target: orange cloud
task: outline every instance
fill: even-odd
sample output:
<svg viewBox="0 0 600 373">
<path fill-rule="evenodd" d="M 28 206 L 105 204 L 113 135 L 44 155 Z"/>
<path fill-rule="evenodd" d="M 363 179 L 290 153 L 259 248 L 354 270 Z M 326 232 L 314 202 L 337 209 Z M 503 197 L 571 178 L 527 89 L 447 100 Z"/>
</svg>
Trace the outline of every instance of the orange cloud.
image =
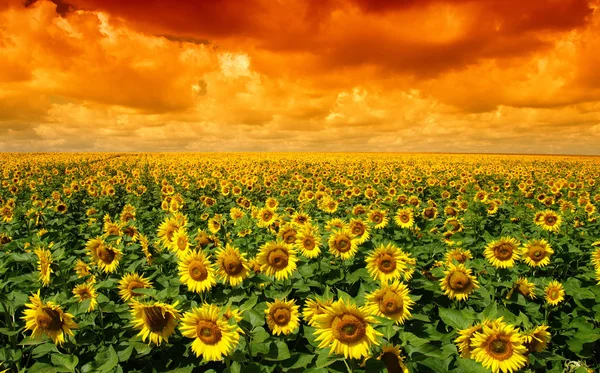
<svg viewBox="0 0 600 373">
<path fill-rule="evenodd" d="M 598 154 L 600 147 L 600 14 L 598 1 L 435 1 L 385 1 L 347 0 L 270 2 L 265 0 L 205 2 L 64 0 L 52 2 L 11 0 L 0 5 L 0 150 L 84 150 L 253 151 L 262 150 L 535 152 Z"/>
</svg>

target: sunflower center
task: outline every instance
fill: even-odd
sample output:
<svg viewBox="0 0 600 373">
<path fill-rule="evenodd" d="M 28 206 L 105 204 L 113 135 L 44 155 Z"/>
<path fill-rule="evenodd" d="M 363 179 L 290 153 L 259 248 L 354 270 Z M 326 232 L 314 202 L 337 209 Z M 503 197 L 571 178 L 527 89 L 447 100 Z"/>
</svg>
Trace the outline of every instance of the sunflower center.
<svg viewBox="0 0 600 373">
<path fill-rule="evenodd" d="M 164 312 L 163 308 L 156 306 L 152 306 L 144 309 L 143 320 L 146 326 L 153 332 L 159 332 L 163 330 L 171 320 L 173 316 L 168 312 Z"/>
<path fill-rule="evenodd" d="M 507 260 L 511 258 L 513 253 L 513 246 L 509 243 L 503 243 L 499 245 L 497 245 L 494 249 L 494 255 L 497 259 L 502 260 Z"/>
<path fill-rule="evenodd" d="M 78 294 L 82 301 L 91 298 L 91 295 L 89 289 L 82 289 L 78 291 Z"/>
<path fill-rule="evenodd" d="M 556 289 L 552 289 L 550 293 L 550 298 L 553 299 L 558 299 L 559 297 L 559 293 Z"/>
<path fill-rule="evenodd" d="M 183 251 L 186 250 L 188 242 L 186 238 L 187 237 L 179 237 L 177 241 L 177 243 L 178 249 Z"/>
<path fill-rule="evenodd" d="M 545 218 L 545 223 L 548 225 L 554 225 L 556 223 L 557 219 L 556 217 L 552 216 L 548 216 L 546 217 Z"/>
<path fill-rule="evenodd" d="M 214 345 L 218 343 L 222 338 L 222 334 L 220 329 L 217 324 L 211 321 L 200 320 L 197 325 L 196 330 L 198 338 L 205 344 L 210 345 Z"/>
<path fill-rule="evenodd" d="M 270 211 L 265 211 L 262 215 L 262 219 L 265 221 L 269 221 L 273 215 Z"/>
<path fill-rule="evenodd" d="M 304 249 L 309 251 L 314 249 L 315 247 L 315 243 L 314 238 L 308 237 L 303 240 L 303 245 Z"/>
<path fill-rule="evenodd" d="M 273 267 L 277 269 L 282 269 L 286 267 L 288 263 L 289 257 L 287 252 L 279 248 L 277 248 L 269 253 L 267 259 L 267 261 L 271 267 Z"/>
<path fill-rule="evenodd" d="M 513 349 L 511 344 L 507 337 L 502 335 L 493 336 L 490 341 L 488 345 L 487 351 L 490 356 L 496 360 L 505 360 L 510 358 L 513 354 Z"/>
<path fill-rule="evenodd" d="M 197 261 L 190 262 L 188 271 L 191 278 L 196 281 L 202 281 L 206 279 L 208 275 L 208 273 L 205 264 L 200 261 L 195 260 Z"/>
<path fill-rule="evenodd" d="M 458 262 L 460 263 L 464 263 L 466 260 L 466 258 L 464 254 L 460 253 L 454 253 L 453 255 L 452 253 L 452 258 Z"/>
<path fill-rule="evenodd" d="M 342 237 L 337 237 L 335 240 L 335 246 L 339 252 L 346 252 L 351 250 L 351 242 L 349 238 L 345 236 L 340 236 Z"/>
<path fill-rule="evenodd" d="M 372 221 L 376 223 L 381 223 L 382 219 L 382 216 L 379 214 L 374 214 L 372 218 Z"/>
<path fill-rule="evenodd" d="M 531 259 L 535 261 L 539 261 L 543 259 L 545 255 L 545 249 L 539 246 L 532 246 L 534 247 L 530 247 L 528 251 L 528 255 Z"/>
<path fill-rule="evenodd" d="M 62 329 L 61 314 L 57 311 L 47 307 L 44 307 L 38 315 L 37 314 L 36 322 L 40 329 L 44 330 L 57 331 Z"/>
<path fill-rule="evenodd" d="M 425 216 L 428 218 L 433 218 L 434 214 L 434 211 L 432 209 L 429 209 L 425 210 Z"/>
<path fill-rule="evenodd" d="M 402 312 L 403 308 L 403 298 L 394 293 L 388 291 L 379 304 L 379 311 L 385 315 L 393 315 Z"/>
<path fill-rule="evenodd" d="M 344 343 L 352 343 L 357 341 L 364 337 L 366 333 L 366 323 L 361 319 L 354 315 L 350 314 L 345 314 L 335 320 L 333 326 L 335 338 Z"/>
<path fill-rule="evenodd" d="M 237 256 L 232 254 L 227 254 L 223 259 L 223 268 L 225 272 L 229 275 L 237 275 L 242 272 L 243 268 L 243 264 Z"/>
<path fill-rule="evenodd" d="M 289 231 L 284 233 L 283 236 L 284 241 L 288 244 L 293 244 L 296 240 L 296 232 L 292 230 Z"/>
<path fill-rule="evenodd" d="M 392 255 L 385 253 L 378 258 L 378 269 L 382 272 L 387 274 L 393 272 L 396 268 L 396 261 L 395 259 Z"/>
<path fill-rule="evenodd" d="M 456 291 L 463 291 L 469 288 L 471 284 L 471 281 L 469 277 L 465 274 L 459 271 L 454 271 L 450 276 L 449 280 L 449 284 L 450 288 Z"/>
<path fill-rule="evenodd" d="M 364 226 L 357 224 L 352 227 L 352 233 L 358 236 L 362 236 L 364 234 L 365 230 Z"/>
<path fill-rule="evenodd" d="M 406 223 L 410 221 L 410 217 L 406 214 L 402 214 L 401 216 L 400 214 L 400 220 L 402 223 Z"/>
<path fill-rule="evenodd" d="M 134 292 L 133 290 L 139 288 L 145 288 L 145 284 L 142 283 L 134 280 L 129 283 L 127 287 L 128 289 L 134 297 L 135 296 L 140 295 L 140 294 Z"/>
<path fill-rule="evenodd" d="M 270 313 L 273 320 L 276 324 L 280 326 L 284 326 L 288 324 L 290 322 L 291 318 L 291 313 L 289 309 L 285 308 L 278 308 Z"/>
<path fill-rule="evenodd" d="M 105 263 L 108 264 L 112 263 L 116 255 L 116 253 L 112 250 L 108 248 L 107 248 L 103 245 L 102 245 L 98 247 L 97 252 L 98 257 Z"/>
</svg>

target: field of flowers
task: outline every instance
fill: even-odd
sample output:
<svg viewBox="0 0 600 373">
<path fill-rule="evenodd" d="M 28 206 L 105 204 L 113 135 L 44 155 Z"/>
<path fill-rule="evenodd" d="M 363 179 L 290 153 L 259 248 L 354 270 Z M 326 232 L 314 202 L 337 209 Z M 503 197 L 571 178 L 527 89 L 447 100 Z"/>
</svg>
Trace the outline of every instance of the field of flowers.
<svg viewBox="0 0 600 373">
<path fill-rule="evenodd" d="M 86 154 L 0 154 L 2 177 L 0 199 L 0 372 L 382 372 L 595 372 L 600 368 L 600 206 L 600 158 L 583 157 L 369 154 Z"/>
</svg>

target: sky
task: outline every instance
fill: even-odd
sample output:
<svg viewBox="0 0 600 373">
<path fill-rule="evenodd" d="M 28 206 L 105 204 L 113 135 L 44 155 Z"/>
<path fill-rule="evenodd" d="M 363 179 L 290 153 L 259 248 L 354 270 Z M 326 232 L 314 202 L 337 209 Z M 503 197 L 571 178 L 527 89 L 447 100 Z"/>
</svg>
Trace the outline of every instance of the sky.
<svg viewBox="0 0 600 373">
<path fill-rule="evenodd" d="M 600 154 L 600 0 L 220 0 L 173 1 L 169 0 L 0 0 L 0 151 L 309 151 Z"/>
</svg>

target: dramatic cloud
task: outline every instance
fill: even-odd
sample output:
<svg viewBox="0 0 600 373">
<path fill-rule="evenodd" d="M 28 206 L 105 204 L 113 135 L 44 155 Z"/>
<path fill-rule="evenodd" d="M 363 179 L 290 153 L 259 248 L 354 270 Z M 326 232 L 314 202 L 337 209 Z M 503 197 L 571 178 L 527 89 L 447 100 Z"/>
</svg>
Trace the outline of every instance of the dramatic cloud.
<svg viewBox="0 0 600 373">
<path fill-rule="evenodd" d="M 365 0 L 206 1 L 8 0 L 0 4 L 0 150 L 205 151 L 442 151 L 465 152 L 600 153 L 600 32 L 600 3 L 592 0 L 387 1 Z"/>
</svg>

